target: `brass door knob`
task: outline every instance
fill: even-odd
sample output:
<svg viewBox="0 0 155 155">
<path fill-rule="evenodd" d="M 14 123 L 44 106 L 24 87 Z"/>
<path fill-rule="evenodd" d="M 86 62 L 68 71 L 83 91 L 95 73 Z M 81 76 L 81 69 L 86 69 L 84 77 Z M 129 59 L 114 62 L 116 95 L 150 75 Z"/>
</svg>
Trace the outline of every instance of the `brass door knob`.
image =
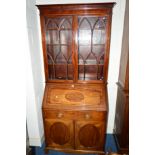
<svg viewBox="0 0 155 155">
<path fill-rule="evenodd" d="M 62 113 L 58 113 L 57 116 L 58 118 L 62 118 L 63 116 L 63 114 Z"/>
<path fill-rule="evenodd" d="M 85 118 L 88 119 L 92 118 L 91 117 L 89 114 L 85 114 Z"/>
</svg>

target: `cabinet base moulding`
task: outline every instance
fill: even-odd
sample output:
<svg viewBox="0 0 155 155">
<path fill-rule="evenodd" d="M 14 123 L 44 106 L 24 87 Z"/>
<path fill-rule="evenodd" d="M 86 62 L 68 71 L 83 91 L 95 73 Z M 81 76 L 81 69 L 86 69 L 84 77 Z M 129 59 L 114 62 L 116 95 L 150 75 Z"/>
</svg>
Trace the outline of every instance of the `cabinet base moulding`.
<svg viewBox="0 0 155 155">
<path fill-rule="evenodd" d="M 95 154 L 94 153 L 102 155 L 106 154 L 105 153 L 104 151 L 92 151 L 82 150 L 68 149 L 59 149 L 50 147 L 46 147 L 44 151 L 45 151 L 45 152 L 47 155 L 50 150 L 51 150 L 63 152 L 68 153 L 72 153 L 85 154 L 89 154 L 87 153 L 91 154 Z"/>
</svg>

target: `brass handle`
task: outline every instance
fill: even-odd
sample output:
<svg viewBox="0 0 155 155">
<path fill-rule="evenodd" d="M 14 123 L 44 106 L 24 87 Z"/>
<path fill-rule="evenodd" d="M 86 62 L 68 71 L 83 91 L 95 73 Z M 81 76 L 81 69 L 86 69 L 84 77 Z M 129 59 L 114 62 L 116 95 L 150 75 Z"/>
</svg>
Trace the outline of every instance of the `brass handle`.
<svg viewBox="0 0 155 155">
<path fill-rule="evenodd" d="M 58 118 L 62 118 L 63 116 L 63 114 L 62 113 L 58 113 L 57 116 Z"/>
<path fill-rule="evenodd" d="M 88 119 L 92 118 L 91 117 L 89 114 L 85 114 L 85 118 Z"/>
</svg>

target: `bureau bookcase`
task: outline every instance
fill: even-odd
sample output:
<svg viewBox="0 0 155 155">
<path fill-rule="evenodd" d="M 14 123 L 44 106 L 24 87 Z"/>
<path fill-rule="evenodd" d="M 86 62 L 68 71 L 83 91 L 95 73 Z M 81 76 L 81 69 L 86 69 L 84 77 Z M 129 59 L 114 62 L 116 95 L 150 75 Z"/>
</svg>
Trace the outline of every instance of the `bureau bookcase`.
<svg viewBox="0 0 155 155">
<path fill-rule="evenodd" d="M 104 149 L 106 129 L 107 124 L 108 104 L 107 80 L 109 57 L 112 10 L 114 3 L 99 3 L 97 4 L 81 4 L 49 5 L 38 5 L 40 16 L 44 64 L 46 84 L 45 89 L 42 110 L 43 114 L 45 137 L 45 141 L 46 145 L 45 150 L 56 150 L 73 153 L 103 153 Z"/>
</svg>

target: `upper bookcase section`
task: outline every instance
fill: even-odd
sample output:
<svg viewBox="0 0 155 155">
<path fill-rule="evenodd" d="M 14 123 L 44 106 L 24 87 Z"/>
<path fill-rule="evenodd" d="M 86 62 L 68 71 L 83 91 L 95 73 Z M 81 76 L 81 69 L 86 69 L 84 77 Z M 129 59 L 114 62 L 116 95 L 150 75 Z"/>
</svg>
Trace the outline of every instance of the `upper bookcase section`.
<svg viewBox="0 0 155 155">
<path fill-rule="evenodd" d="M 53 82 L 59 82 L 82 83 L 106 83 L 107 79 L 109 59 L 110 42 L 111 22 L 112 12 L 112 8 L 115 3 L 98 3 L 96 4 L 76 4 L 54 5 L 37 5 L 40 11 L 40 16 L 41 26 L 43 51 L 46 82 L 48 83 Z"/>
</svg>

